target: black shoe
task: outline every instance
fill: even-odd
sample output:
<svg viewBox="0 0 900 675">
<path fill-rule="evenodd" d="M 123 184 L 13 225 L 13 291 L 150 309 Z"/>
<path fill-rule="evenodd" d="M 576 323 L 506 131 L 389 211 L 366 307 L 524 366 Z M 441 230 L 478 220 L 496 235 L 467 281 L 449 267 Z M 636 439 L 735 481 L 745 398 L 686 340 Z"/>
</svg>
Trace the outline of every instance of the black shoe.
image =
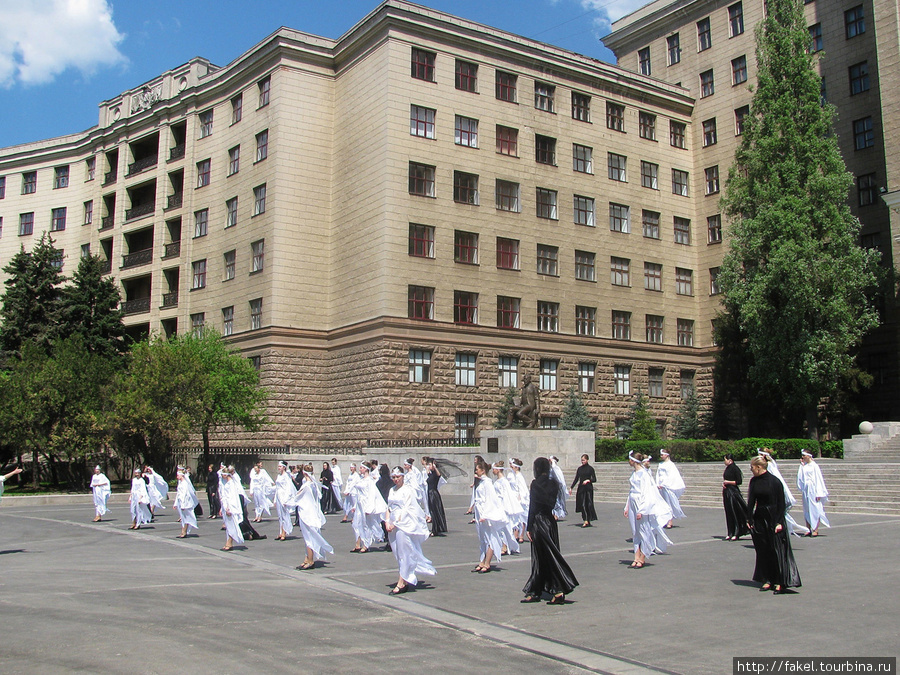
<svg viewBox="0 0 900 675">
<path fill-rule="evenodd" d="M 267 535 L 258 535 L 254 538 L 257 540 L 263 540 L 267 539 Z"/>
</svg>

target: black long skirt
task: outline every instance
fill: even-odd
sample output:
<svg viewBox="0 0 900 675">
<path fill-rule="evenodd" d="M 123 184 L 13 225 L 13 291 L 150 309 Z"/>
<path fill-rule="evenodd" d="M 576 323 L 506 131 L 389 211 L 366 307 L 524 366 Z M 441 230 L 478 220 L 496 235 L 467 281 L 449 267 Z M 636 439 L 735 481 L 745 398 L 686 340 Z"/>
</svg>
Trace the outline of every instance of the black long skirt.
<svg viewBox="0 0 900 675">
<path fill-rule="evenodd" d="M 751 533 L 747 524 L 748 512 L 748 508 L 745 500 L 739 489 L 735 486 L 730 485 L 723 489 L 723 503 L 726 517 L 727 531 L 727 536 L 744 536 Z"/>
<path fill-rule="evenodd" d="M 576 512 L 581 514 L 583 520 L 589 522 L 597 520 L 597 516 L 593 502 L 593 497 L 594 493 L 593 484 L 579 484 L 576 493 Z"/>
<path fill-rule="evenodd" d="M 323 485 L 320 503 L 321 508 L 324 514 L 336 513 L 341 510 L 341 509 L 333 490 L 330 485 L 327 486 Z"/>
<path fill-rule="evenodd" d="M 752 580 L 784 587 L 801 587 L 799 571 L 793 556 L 788 529 L 783 525 L 781 532 L 775 532 L 775 523 L 770 523 L 763 514 L 756 514 L 754 518 L 753 529 L 751 533 L 756 555 L 756 564 Z"/>
<path fill-rule="evenodd" d="M 554 595 L 561 593 L 570 594 L 579 583 L 560 552 L 557 520 L 538 513 L 533 521 L 531 552 L 531 574 L 523 589 L 526 595 L 539 596 L 543 593 Z"/>
<path fill-rule="evenodd" d="M 435 489 L 429 489 L 427 492 L 427 498 L 431 518 L 432 532 L 433 535 L 441 535 L 447 532 L 447 525 L 445 511 L 440 493 Z"/>
</svg>

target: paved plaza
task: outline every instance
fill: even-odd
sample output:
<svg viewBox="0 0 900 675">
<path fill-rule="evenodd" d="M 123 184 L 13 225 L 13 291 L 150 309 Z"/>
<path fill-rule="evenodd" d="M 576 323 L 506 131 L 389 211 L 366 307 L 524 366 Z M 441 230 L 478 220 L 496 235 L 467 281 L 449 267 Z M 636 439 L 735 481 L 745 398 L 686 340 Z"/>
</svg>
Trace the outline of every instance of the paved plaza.
<svg viewBox="0 0 900 675">
<path fill-rule="evenodd" d="M 475 673 L 731 673 L 733 656 L 897 656 L 900 639 L 897 589 L 900 584 L 900 517 L 831 513 L 832 526 L 817 539 L 792 539 L 804 587 L 780 597 L 760 592 L 750 580 L 755 559 L 750 541 L 723 542 L 724 518 L 721 509 L 693 508 L 670 534 L 676 545 L 641 570 L 630 569 L 629 530 L 619 501 L 598 504 L 599 523 L 583 530 L 576 515 L 560 525 L 562 549 L 581 584 L 564 607 L 518 603 L 531 565 L 527 543 L 519 556 L 505 556 L 497 571 L 484 575 L 469 573 L 479 557 L 476 533 L 465 514 L 468 498 L 446 497 L 450 535 L 428 540 L 424 549 L 439 571 L 416 591 L 397 598 L 387 595 L 398 574 L 393 556 L 379 547 L 365 555 L 351 554 L 353 530 L 332 515 L 322 532 L 337 551 L 329 561 L 306 573 L 294 569 L 303 558 L 302 538 L 276 543 L 277 521 L 271 517 L 258 528 L 270 537 L 229 553 L 219 551 L 225 540 L 219 521 L 201 520 L 200 536 L 177 540 L 179 528 L 171 507 L 141 532 L 129 532 L 127 505 L 114 504 L 109 521 L 92 524 L 93 510 L 87 494 L 84 505 L 25 507 L 4 504 L 0 511 L 0 615 L 3 625 L 0 673 L 102 672 L 107 673 L 394 672 Z"/>
</svg>

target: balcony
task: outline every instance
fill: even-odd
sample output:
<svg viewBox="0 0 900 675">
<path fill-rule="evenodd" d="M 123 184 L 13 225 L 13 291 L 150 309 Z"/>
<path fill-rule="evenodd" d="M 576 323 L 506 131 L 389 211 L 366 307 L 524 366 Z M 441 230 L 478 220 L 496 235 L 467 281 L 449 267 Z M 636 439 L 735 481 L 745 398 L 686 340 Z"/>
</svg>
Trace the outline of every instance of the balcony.
<svg viewBox="0 0 900 675">
<path fill-rule="evenodd" d="M 163 259 L 171 258 L 176 257 L 180 255 L 181 242 L 179 241 L 164 244 L 164 250 Z"/>
<path fill-rule="evenodd" d="M 110 260 L 106 260 L 101 263 L 101 274 L 110 274 L 112 270 L 112 264 Z"/>
<path fill-rule="evenodd" d="M 158 162 L 157 156 L 153 155 L 144 158 L 133 163 L 128 166 L 128 170 L 126 177 L 140 173 L 150 167 L 155 166 Z"/>
<path fill-rule="evenodd" d="M 125 215 L 126 220 L 130 220 L 153 213 L 155 209 L 155 205 L 154 202 L 148 202 L 146 203 L 137 205 L 130 209 L 126 210 Z"/>
<path fill-rule="evenodd" d="M 105 174 L 104 181 L 102 186 L 106 186 L 116 182 L 117 178 L 117 171 L 113 170 Z"/>
<path fill-rule="evenodd" d="M 123 256 L 120 269 L 127 269 L 147 264 L 152 261 L 152 249 L 148 249 L 140 251 Z"/>
<path fill-rule="evenodd" d="M 166 308 L 177 307 L 178 303 L 178 291 L 163 294 L 162 299 L 162 308 Z"/>
<path fill-rule="evenodd" d="M 168 161 L 170 162 L 179 159 L 183 158 L 185 156 L 186 146 L 185 142 L 177 145 L 170 149 Z"/>
<path fill-rule="evenodd" d="M 142 313 L 146 313 L 150 311 L 150 297 L 124 301 L 121 305 L 124 315 L 130 315 Z"/>
<path fill-rule="evenodd" d="M 166 210 L 178 208 L 182 206 L 183 202 L 183 192 L 179 192 L 174 194 L 167 197 L 167 201 Z"/>
<path fill-rule="evenodd" d="M 114 224 L 114 215 L 110 215 L 101 218 L 101 225 L 98 231 L 102 232 L 113 228 Z"/>
</svg>

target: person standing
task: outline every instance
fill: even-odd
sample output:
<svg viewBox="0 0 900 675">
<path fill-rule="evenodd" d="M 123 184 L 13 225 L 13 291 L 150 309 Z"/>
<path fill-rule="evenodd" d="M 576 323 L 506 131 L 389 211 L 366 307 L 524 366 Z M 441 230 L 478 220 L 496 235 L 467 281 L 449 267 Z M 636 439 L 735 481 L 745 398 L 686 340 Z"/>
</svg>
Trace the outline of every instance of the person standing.
<svg viewBox="0 0 900 675">
<path fill-rule="evenodd" d="M 653 502 L 649 498 L 645 485 L 643 461 L 644 457 L 641 453 L 629 453 L 628 459 L 632 472 L 629 481 L 629 492 L 624 510 L 624 516 L 628 518 L 632 534 L 634 557 L 630 567 L 640 569 L 645 565 L 647 558 L 655 553 L 656 547 L 656 542 L 650 515 Z"/>
<path fill-rule="evenodd" d="M 723 502 L 726 518 L 727 534 L 725 541 L 732 541 L 739 540 L 741 536 L 749 534 L 749 530 L 746 523 L 747 505 L 739 487 L 742 482 L 742 473 L 735 463 L 731 454 L 725 454 L 724 459 L 725 469 L 723 473 Z"/>
<path fill-rule="evenodd" d="M 23 468 L 17 467 L 10 472 L 4 475 L 0 475 L 0 498 L 2 498 L 5 482 L 10 478 L 23 472 Z"/>
<path fill-rule="evenodd" d="M 219 497 L 221 502 L 222 516 L 226 531 L 226 545 L 220 550 L 227 551 L 232 551 L 235 544 L 244 544 L 244 538 L 240 525 L 243 519 L 241 496 L 234 478 L 233 470 L 229 467 L 221 470 L 222 483 L 219 490 Z"/>
<path fill-rule="evenodd" d="M 394 487 L 389 491 L 385 524 L 391 549 L 398 564 L 399 575 L 397 583 L 390 592 L 391 595 L 399 595 L 418 585 L 418 575 L 435 576 L 436 571 L 430 560 L 425 557 L 422 551 L 422 545 L 427 539 L 429 535 L 425 514 L 418 502 L 417 496 L 413 488 L 405 483 L 405 471 L 399 466 L 390 471 Z"/>
<path fill-rule="evenodd" d="M 206 483 L 206 487 L 209 509 L 208 519 L 215 519 L 219 514 L 221 507 L 218 495 L 219 475 L 214 464 L 209 464 Z"/>
<path fill-rule="evenodd" d="M 686 517 L 680 506 L 680 498 L 684 493 L 685 485 L 677 466 L 671 460 L 669 453 L 661 449 L 660 454 L 661 460 L 658 466 L 656 476 L 656 483 L 660 495 L 672 511 L 673 517 L 665 526 L 666 530 L 672 528 L 674 519 Z"/>
<path fill-rule="evenodd" d="M 140 529 L 141 525 L 151 522 L 152 516 L 149 508 L 150 498 L 147 489 L 147 484 L 144 479 L 141 469 L 136 468 L 133 472 L 131 491 L 129 498 L 130 510 L 132 518 L 132 523 L 129 529 L 136 530 Z"/>
<path fill-rule="evenodd" d="M 189 532 L 189 527 L 198 530 L 196 517 L 194 510 L 199 503 L 193 490 L 190 482 L 183 470 L 176 473 L 177 485 L 176 496 L 173 505 L 174 509 L 178 513 L 182 525 L 180 534 L 177 538 L 185 538 Z"/>
<path fill-rule="evenodd" d="M 275 506 L 278 517 L 280 530 L 278 535 L 274 540 L 281 541 L 285 541 L 286 537 L 291 534 L 293 527 L 290 504 L 298 493 L 288 469 L 288 464 L 284 461 L 280 461 L 277 470 L 278 474 L 275 483 Z"/>
<path fill-rule="evenodd" d="M 323 468 L 320 474 L 320 481 L 322 486 L 321 495 L 320 506 L 324 514 L 329 514 L 338 512 L 341 508 L 339 502 L 335 497 L 333 489 L 334 483 L 334 475 L 329 462 L 325 461 L 323 464 Z"/>
<path fill-rule="evenodd" d="M 503 539 L 503 532 L 507 523 L 507 518 L 488 473 L 491 467 L 485 462 L 480 460 L 475 467 L 475 477 L 474 512 L 480 547 L 480 563 L 471 571 L 483 574 L 491 571 L 491 566 L 494 559 L 500 562 L 502 553 Z"/>
<path fill-rule="evenodd" d="M 332 554 L 334 550 L 321 534 L 321 528 L 327 522 L 320 506 L 321 494 L 321 486 L 312 473 L 314 468 L 310 463 L 300 467 L 303 475 L 301 488 L 288 504 L 297 508 L 298 522 L 306 548 L 306 555 L 302 564 L 296 569 L 304 570 L 313 569 L 317 560 L 323 560 L 326 554 Z"/>
<path fill-rule="evenodd" d="M 593 468 L 588 463 L 589 458 L 587 454 L 581 455 L 581 463 L 576 471 L 576 475 L 570 488 L 575 488 L 577 485 L 576 496 L 576 512 L 581 514 L 583 521 L 583 528 L 591 527 L 591 521 L 597 520 L 597 517 L 593 501 L 594 495 L 593 485 L 596 481 L 596 474 Z"/>
<path fill-rule="evenodd" d="M 334 494 L 340 510 L 343 510 L 343 501 L 341 492 L 343 483 L 341 470 L 336 457 L 331 459 L 331 468 L 333 476 L 332 486 L 332 490 Z"/>
<path fill-rule="evenodd" d="M 439 490 L 441 486 L 447 482 L 441 473 L 439 468 L 433 458 L 427 458 L 426 472 L 427 499 L 431 521 L 431 531 L 430 536 L 443 536 L 448 532 L 446 517 L 442 499 Z"/>
<path fill-rule="evenodd" d="M 809 530 L 808 536 L 817 537 L 820 523 L 830 528 L 830 523 L 824 512 L 824 505 L 828 500 L 828 492 L 820 469 L 809 451 L 804 448 L 801 452 L 801 464 L 798 471 L 797 484 L 801 494 L 802 503 L 806 525 Z"/>
<path fill-rule="evenodd" d="M 92 489 L 93 497 L 93 501 L 95 508 L 95 516 L 92 522 L 100 522 L 103 515 L 109 511 L 107 506 L 111 491 L 111 487 L 110 482 L 106 475 L 102 473 L 100 465 L 94 467 L 94 471 L 90 485 Z"/>
<path fill-rule="evenodd" d="M 753 476 L 749 482 L 748 497 L 748 507 L 749 525 L 756 555 L 756 564 L 752 580 L 762 582 L 761 591 L 773 590 L 777 595 L 790 587 L 800 587 L 801 583 L 799 573 L 793 555 L 785 519 L 786 505 L 783 485 L 776 477 L 767 471 L 767 461 L 765 457 L 759 456 L 751 460 L 751 469 Z"/>
<path fill-rule="evenodd" d="M 567 485 L 557 457 L 552 455 L 550 458 L 551 466 L 551 472 L 555 480 L 559 486 L 559 492 L 556 505 L 554 509 L 554 516 L 559 520 L 563 520 L 568 516 L 566 502 L 568 493 L 567 489 Z"/>
<path fill-rule="evenodd" d="M 366 553 L 371 545 L 382 537 L 384 531 L 382 527 L 387 506 L 378 489 L 375 480 L 370 474 L 369 466 L 364 463 L 359 466 L 359 478 L 351 488 L 354 493 L 356 505 L 352 522 L 352 527 L 356 536 L 353 553 Z"/>
<path fill-rule="evenodd" d="M 345 523 L 352 522 L 353 513 L 355 506 L 355 493 L 352 489 L 355 482 L 359 480 L 359 475 L 357 471 L 357 467 L 355 463 L 350 463 L 348 478 L 342 487 L 343 505 L 344 516 L 340 522 Z"/>
<path fill-rule="evenodd" d="M 503 542 L 501 554 L 520 554 L 520 546 L 517 538 L 513 530 L 514 526 L 524 517 L 521 510 L 521 503 L 516 496 L 509 482 L 504 476 L 504 463 L 502 460 L 492 465 L 492 472 L 495 478 L 493 485 L 498 498 L 506 516 L 506 522 L 501 533 Z"/>
<path fill-rule="evenodd" d="M 521 471 L 523 464 L 522 460 L 513 457 L 510 461 L 510 471 L 507 472 L 507 478 L 514 490 L 522 506 L 521 511 L 523 515 L 521 522 L 514 525 L 514 533 L 516 534 L 518 543 L 524 543 L 526 534 L 527 518 L 530 508 L 530 490 Z"/>
<path fill-rule="evenodd" d="M 275 484 L 266 470 L 262 468 L 262 462 L 258 461 L 250 473 L 250 481 L 249 479 L 250 492 L 254 506 L 255 514 L 253 522 L 260 523 L 262 514 L 271 515 L 271 508 L 273 504 L 271 497 L 274 494 Z"/>
</svg>

